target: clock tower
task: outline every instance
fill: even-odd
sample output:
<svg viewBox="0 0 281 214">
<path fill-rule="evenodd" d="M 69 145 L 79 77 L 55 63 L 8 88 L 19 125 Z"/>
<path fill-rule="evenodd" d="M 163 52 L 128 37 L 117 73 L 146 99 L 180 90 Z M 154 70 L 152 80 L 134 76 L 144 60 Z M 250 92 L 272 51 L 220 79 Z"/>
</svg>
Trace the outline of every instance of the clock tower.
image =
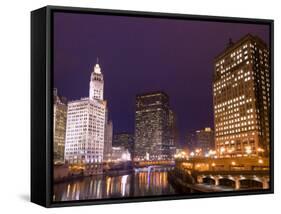
<svg viewBox="0 0 281 214">
<path fill-rule="evenodd" d="M 97 62 L 95 65 L 93 70 L 91 74 L 90 84 L 89 95 L 89 99 L 92 100 L 96 99 L 97 100 L 103 100 L 103 96 L 104 84 L 103 76 L 101 72 L 101 68 L 98 62 L 98 58 L 97 57 Z"/>
</svg>

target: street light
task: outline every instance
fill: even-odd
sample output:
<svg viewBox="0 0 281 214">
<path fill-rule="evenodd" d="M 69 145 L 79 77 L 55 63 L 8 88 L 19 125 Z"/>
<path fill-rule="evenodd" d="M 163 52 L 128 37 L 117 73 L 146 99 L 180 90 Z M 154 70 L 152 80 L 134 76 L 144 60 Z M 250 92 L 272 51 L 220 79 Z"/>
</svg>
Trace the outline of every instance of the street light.
<svg viewBox="0 0 281 214">
<path fill-rule="evenodd" d="M 249 156 L 252 152 L 252 150 L 250 146 L 247 146 L 246 148 L 245 146 L 246 152 Z"/>
</svg>

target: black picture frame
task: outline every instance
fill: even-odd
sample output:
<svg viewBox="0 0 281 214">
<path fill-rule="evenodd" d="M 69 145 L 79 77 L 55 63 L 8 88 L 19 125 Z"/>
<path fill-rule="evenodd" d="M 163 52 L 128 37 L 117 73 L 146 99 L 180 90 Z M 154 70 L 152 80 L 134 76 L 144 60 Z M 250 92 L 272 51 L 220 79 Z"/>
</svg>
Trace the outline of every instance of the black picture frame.
<svg viewBox="0 0 281 214">
<path fill-rule="evenodd" d="M 85 205 L 137 202 L 184 199 L 197 198 L 235 196 L 274 193 L 274 21 L 267 19 L 255 19 L 227 17 L 209 16 L 147 12 L 98 9 L 73 7 L 51 6 L 47 6 L 31 12 L 31 201 L 45 207 L 53 207 Z M 53 112 L 52 102 L 53 92 L 53 62 L 52 58 L 53 54 L 53 12 L 92 14 L 119 16 L 126 16 L 190 20 L 197 20 L 219 22 L 248 23 L 255 24 L 262 24 L 270 26 L 270 61 L 271 83 L 270 95 L 271 99 L 271 106 L 270 143 L 270 188 L 265 190 L 251 190 L 235 192 L 224 192 L 206 193 L 202 194 L 198 193 L 189 195 L 172 195 L 144 197 L 109 199 L 74 201 L 52 202 L 52 154 L 52 121 L 53 117 L 51 116 Z"/>
</svg>

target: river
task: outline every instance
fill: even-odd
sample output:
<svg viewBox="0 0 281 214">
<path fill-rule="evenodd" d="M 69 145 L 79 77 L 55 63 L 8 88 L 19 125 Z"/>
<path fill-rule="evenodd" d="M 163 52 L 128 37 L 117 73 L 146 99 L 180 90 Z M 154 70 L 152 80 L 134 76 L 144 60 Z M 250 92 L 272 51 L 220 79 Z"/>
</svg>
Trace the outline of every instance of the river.
<svg viewBox="0 0 281 214">
<path fill-rule="evenodd" d="M 53 197 L 54 201 L 84 200 L 91 199 L 119 198 L 126 197 L 151 196 L 155 196 L 172 195 L 177 193 L 173 188 L 168 181 L 168 172 L 165 170 L 161 170 L 159 171 L 154 171 L 134 172 L 130 173 L 120 176 L 114 176 L 100 175 L 75 179 L 75 180 L 62 183 L 54 184 L 54 193 Z"/>
</svg>

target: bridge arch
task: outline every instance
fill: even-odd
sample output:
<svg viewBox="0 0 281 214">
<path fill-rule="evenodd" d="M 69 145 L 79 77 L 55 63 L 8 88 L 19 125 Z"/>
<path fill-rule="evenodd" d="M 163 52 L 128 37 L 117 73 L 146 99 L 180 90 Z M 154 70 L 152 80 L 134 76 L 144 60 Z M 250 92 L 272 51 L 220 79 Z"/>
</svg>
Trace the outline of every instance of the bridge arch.
<svg viewBox="0 0 281 214">
<path fill-rule="evenodd" d="M 250 177 L 242 177 L 240 180 L 241 188 L 261 188 L 265 189 L 269 188 L 269 178 L 265 177 L 261 177 L 254 176 Z"/>
<path fill-rule="evenodd" d="M 228 177 L 223 177 L 219 178 L 219 185 L 233 188 L 237 189 L 238 187 L 237 188 L 237 183 L 235 179 L 231 177 L 227 176 Z"/>
<path fill-rule="evenodd" d="M 253 188 L 261 189 L 261 188 L 265 189 L 269 188 L 269 178 L 265 177 L 255 176 L 247 176 L 245 177 L 241 175 L 239 176 L 223 175 L 225 176 L 217 175 L 201 175 L 197 177 L 197 182 L 207 184 L 219 186 L 223 186 L 231 188 L 238 190 L 242 188 L 242 189 Z"/>
<path fill-rule="evenodd" d="M 206 184 L 215 185 L 216 183 L 216 179 L 212 176 L 205 176 L 202 178 L 202 182 Z"/>
<path fill-rule="evenodd" d="M 259 180 L 255 179 L 247 178 L 240 180 L 240 188 L 262 188 L 263 186 L 263 182 Z"/>
</svg>

